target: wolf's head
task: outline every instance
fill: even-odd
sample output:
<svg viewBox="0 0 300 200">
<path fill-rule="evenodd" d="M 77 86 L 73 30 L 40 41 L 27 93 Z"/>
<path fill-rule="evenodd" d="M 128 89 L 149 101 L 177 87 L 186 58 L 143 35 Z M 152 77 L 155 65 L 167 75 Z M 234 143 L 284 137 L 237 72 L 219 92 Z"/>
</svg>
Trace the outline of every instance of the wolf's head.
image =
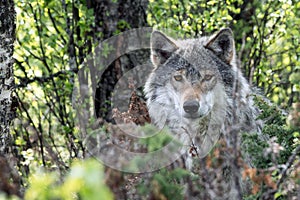
<svg viewBox="0 0 300 200">
<path fill-rule="evenodd" d="M 148 108 L 151 119 L 154 124 L 161 128 L 167 125 L 175 135 L 183 144 L 188 145 L 196 144 L 201 156 L 205 156 L 218 139 L 220 133 L 225 133 L 227 128 L 235 124 L 241 125 L 241 130 L 251 130 L 257 126 L 255 121 L 257 112 L 252 100 L 250 87 L 237 65 L 233 35 L 231 29 L 223 29 L 210 37 L 202 37 L 197 39 L 175 40 L 158 31 L 153 31 L 151 39 L 151 58 L 154 68 L 146 82 L 144 90 L 146 95 Z"/>
<path fill-rule="evenodd" d="M 234 72 L 236 67 L 235 52 L 235 47 L 232 32 L 229 28 L 221 30 L 211 37 L 202 37 L 197 39 L 175 40 L 158 31 L 153 31 L 151 39 L 151 59 L 155 68 L 148 80 L 145 87 L 146 96 L 148 100 L 149 113 L 156 124 L 159 124 L 165 118 L 170 123 L 177 123 L 181 118 L 192 119 L 199 119 L 209 115 L 216 105 L 226 107 L 226 89 L 232 87 Z"/>
</svg>

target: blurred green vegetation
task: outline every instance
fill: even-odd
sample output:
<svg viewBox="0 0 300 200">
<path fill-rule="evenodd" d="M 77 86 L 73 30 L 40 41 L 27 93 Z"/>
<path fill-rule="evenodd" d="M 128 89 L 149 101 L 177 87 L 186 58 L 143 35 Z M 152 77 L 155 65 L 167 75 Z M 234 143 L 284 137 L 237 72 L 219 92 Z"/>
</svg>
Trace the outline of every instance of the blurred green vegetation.
<svg viewBox="0 0 300 200">
<path fill-rule="evenodd" d="M 59 199 L 67 200 L 72 199 L 83 199 L 98 200 L 99 198 L 108 200 L 113 199 L 113 196 L 106 185 L 104 181 L 105 177 L 103 173 L 103 167 L 95 160 L 91 160 L 78 161 L 74 161 L 70 169 L 70 172 L 66 174 L 63 181 L 60 181 L 59 175 L 55 172 L 47 173 L 39 171 L 29 177 L 29 182 L 30 186 L 27 190 L 25 194 L 25 199 L 32 200 L 36 199 L 36 200 Z"/>
</svg>

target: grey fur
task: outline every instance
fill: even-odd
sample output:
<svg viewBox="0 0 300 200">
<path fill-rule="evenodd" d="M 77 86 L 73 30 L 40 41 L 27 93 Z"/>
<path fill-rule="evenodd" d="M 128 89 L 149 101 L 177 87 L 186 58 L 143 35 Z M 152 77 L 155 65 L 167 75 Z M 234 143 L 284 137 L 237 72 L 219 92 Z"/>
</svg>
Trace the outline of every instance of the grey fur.
<svg viewBox="0 0 300 200">
<path fill-rule="evenodd" d="M 155 68 L 148 79 L 144 90 L 146 94 L 147 104 L 151 118 L 156 125 L 161 128 L 167 124 L 173 131 L 178 131 L 183 132 L 180 126 L 188 126 L 192 123 L 201 124 L 202 118 L 196 119 L 185 119 L 182 115 L 182 109 L 180 109 L 180 102 L 175 97 L 179 95 L 174 90 L 170 81 L 174 72 L 183 69 L 187 69 L 191 73 L 186 72 L 192 82 L 192 79 L 203 79 L 202 75 L 208 72 L 213 74 L 215 83 L 212 88 L 207 88 L 207 92 L 211 92 L 215 100 L 213 104 L 210 116 L 207 116 L 210 122 L 215 121 L 215 125 L 221 129 L 227 126 L 231 126 L 235 123 L 243 123 L 242 129 L 251 130 L 257 127 L 255 119 L 257 112 L 254 106 L 249 85 L 237 65 L 233 36 L 230 29 L 222 29 L 216 34 L 210 37 L 203 37 L 196 39 L 190 39 L 178 41 L 169 38 L 162 33 L 157 31 L 153 32 L 151 41 L 152 59 Z M 197 131 L 196 137 L 203 134 L 206 130 L 201 130 L 201 126 Z M 217 119 L 221 116 L 226 117 L 224 124 L 223 119 Z M 195 132 L 192 128 L 189 132 Z M 238 119 L 233 119 L 235 115 Z"/>
<path fill-rule="evenodd" d="M 251 93 L 251 89 L 249 85 L 239 69 L 235 51 L 235 46 L 232 31 L 226 27 L 210 37 L 201 37 L 197 39 L 175 40 L 157 31 L 152 32 L 151 45 L 151 58 L 154 68 L 147 81 L 144 90 L 146 96 L 149 113 L 153 123 L 160 128 L 168 126 L 178 140 L 188 147 L 184 150 L 187 152 L 191 145 L 195 145 L 200 156 L 204 158 L 218 140 L 220 134 L 228 134 L 228 129 L 232 127 L 238 128 L 242 131 L 259 132 L 260 129 L 256 120 L 258 111 L 254 105 Z M 180 70 L 184 70 L 184 77 L 185 85 L 189 85 L 194 89 L 190 92 L 201 91 L 196 94 L 186 94 L 184 89 L 179 90 L 173 85 L 180 84 L 173 80 L 174 75 Z M 184 103 L 182 99 L 185 94 L 184 98 L 194 100 L 199 102 L 199 109 L 196 113 L 196 117 L 188 115 L 183 108 Z M 192 169 L 192 163 L 187 159 L 187 166 Z"/>
</svg>

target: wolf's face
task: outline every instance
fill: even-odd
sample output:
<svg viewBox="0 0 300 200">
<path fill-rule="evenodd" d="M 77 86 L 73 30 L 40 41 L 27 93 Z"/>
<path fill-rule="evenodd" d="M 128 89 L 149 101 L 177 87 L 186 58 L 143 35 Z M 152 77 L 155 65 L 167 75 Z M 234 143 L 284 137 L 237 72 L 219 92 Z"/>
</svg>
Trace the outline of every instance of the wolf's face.
<svg viewBox="0 0 300 200">
<path fill-rule="evenodd" d="M 199 118 L 208 115 L 212 108 L 214 104 L 214 93 L 213 89 L 217 83 L 217 77 L 213 71 L 207 70 L 201 71 L 197 70 L 193 67 L 189 66 L 180 66 L 172 72 L 169 78 L 170 90 L 174 91 L 174 98 L 177 99 L 173 102 L 178 105 L 174 106 L 179 109 L 180 115 L 185 118 Z"/>
<path fill-rule="evenodd" d="M 197 39 L 193 39 L 176 41 L 164 35 L 163 33 L 155 31 L 152 33 L 151 44 L 151 59 L 155 67 L 146 84 L 145 89 L 150 116 L 156 124 L 160 124 L 165 118 L 168 124 L 182 122 L 182 118 L 191 120 L 198 119 L 208 116 L 218 102 L 219 103 L 226 96 L 224 87 L 227 83 L 231 84 L 233 75 L 230 68 L 234 55 L 234 44 L 231 30 L 227 29 L 223 29 L 218 33 L 210 38 L 204 37 Z"/>
</svg>

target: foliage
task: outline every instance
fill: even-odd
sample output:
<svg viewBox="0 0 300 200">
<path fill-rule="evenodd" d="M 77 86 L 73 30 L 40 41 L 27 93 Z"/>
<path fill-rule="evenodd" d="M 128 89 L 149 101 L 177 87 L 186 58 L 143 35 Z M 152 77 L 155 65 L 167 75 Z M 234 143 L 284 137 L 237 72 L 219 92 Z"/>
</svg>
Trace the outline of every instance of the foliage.
<svg viewBox="0 0 300 200">
<path fill-rule="evenodd" d="M 84 199 L 89 200 L 106 199 L 108 200 L 114 198 L 105 184 L 104 181 L 103 167 L 95 160 L 86 160 L 84 161 L 75 161 L 70 169 L 70 172 L 66 174 L 64 180 L 60 183 L 59 175 L 55 172 L 50 172 L 46 173 L 41 171 L 36 172 L 29 177 L 30 186 L 26 192 L 25 199 L 32 200 L 37 199 L 41 200 L 54 199 Z"/>
<path fill-rule="evenodd" d="M 278 181 L 282 178 L 284 169 L 280 169 L 287 167 L 289 159 L 295 155 L 295 150 L 298 151 L 299 145 L 299 136 L 297 133 L 300 129 L 285 125 L 287 117 L 283 110 L 279 110 L 277 106 L 270 104 L 270 102 L 260 96 L 256 96 L 256 105 L 263 111 L 258 118 L 264 121 L 264 127 L 262 131 L 262 136 L 245 134 L 243 136 L 243 143 L 244 143 L 246 152 L 251 155 L 252 161 L 255 167 L 256 167 L 255 172 L 260 171 L 265 180 L 266 175 L 272 177 L 273 181 L 277 180 L 277 188 L 280 185 Z M 275 199 L 279 198 L 287 199 L 289 194 L 290 195 L 296 192 L 294 190 L 282 189 L 285 187 L 280 187 L 274 195 Z M 261 188 L 259 192 L 261 197 L 263 193 L 267 193 L 269 188 L 265 186 L 269 184 L 260 182 Z M 246 199 L 255 199 L 259 196 L 257 194 L 246 197 Z M 287 182 L 294 181 L 294 178 L 289 177 L 284 181 Z M 299 157 L 293 162 L 299 162 Z M 299 187 L 299 183 L 295 183 L 295 186 Z M 265 137 L 266 139 L 261 140 L 261 137 Z M 296 172 L 299 169 L 295 169 Z"/>
<path fill-rule="evenodd" d="M 77 72 L 86 55 L 93 50 L 95 41 L 111 31 L 111 26 L 116 26 L 112 33 L 118 33 L 133 26 L 126 20 L 120 20 L 113 24 L 113 13 L 100 13 L 107 16 L 103 19 L 112 18 L 109 22 L 99 21 L 90 1 L 68 0 L 64 1 L 44 0 L 40 1 L 16 0 L 17 22 L 17 34 L 14 57 L 15 61 L 15 70 L 16 92 L 19 102 L 18 116 L 14 123 L 12 132 L 13 140 L 13 152 L 18 161 L 16 167 L 22 177 L 22 186 L 26 188 L 25 199 L 97 199 L 102 195 L 106 200 L 113 197 L 104 184 L 104 168 L 94 161 L 73 161 L 85 157 L 87 152 L 82 142 L 84 135 L 76 126 L 74 112 L 72 105 L 72 92 Z M 254 166 L 242 167 L 245 176 L 255 183 L 250 194 L 244 196 L 244 199 L 260 199 L 264 198 L 287 199 L 295 196 L 295 192 L 299 186 L 299 152 L 298 148 L 300 144 L 299 114 L 297 107 L 300 97 L 300 78 L 299 74 L 300 64 L 300 3 L 292 0 L 273 1 L 269 0 L 262 1 L 232 0 L 221 1 L 211 0 L 207 1 L 197 0 L 149 0 L 147 19 L 150 26 L 159 29 L 171 29 L 181 37 L 192 37 L 209 34 L 223 27 L 231 27 L 235 35 L 237 55 L 241 61 L 240 66 L 252 85 L 258 87 L 258 91 L 271 100 L 273 104 L 260 97 L 256 99 L 257 105 L 262 112 L 260 118 L 266 124 L 261 134 L 268 139 L 263 141 L 260 136 L 244 133 L 243 144 L 253 161 Z M 187 183 L 201 188 L 206 180 L 190 175 L 179 165 L 173 170 L 169 168 L 141 176 L 141 181 L 130 189 L 139 195 L 160 199 L 183 199 Z M 169 142 L 170 138 L 162 135 L 140 141 L 141 145 L 148 145 L 148 150 L 153 151 Z M 219 164 L 217 149 L 205 161 L 206 167 L 212 167 L 211 161 Z M 127 188 L 127 183 L 117 183 L 119 179 L 112 179 L 111 190 L 115 191 L 114 187 Z M 119 1 L 112 1 L 111 5 L 116 6 Z M 146 125 L 145 130 L 151 131 L 151 127 Z M 295 105 L 295 111 L 291 110 L 291 105 Z M 6 197 L 0 193 L 0 199 Z M 287 115 L 284 109 L 291 113 Z M 38 170 L 42 167 L 45 172 Z"/>
<path fill-rule="evenodd" d="M 191 36 L 200 35 L 206 34 L 219 29 L 225 26 L 228 26 L 232 23 L 236 23 L 236 20 L 233 18 L 235 14 L 239 14 L 242 10 L 238 7 L 241 6 L 243 1 L 238 0 L 226 1 L 218 1 L 214 0 L 208 1 L 203 1 L 195 0 L 197 1 L 177 0 L 166 0 L 156 1 L 150 0 L 148 19 L 150 25 L 158 29 L 164 29 L 166 28 L 178 31 L 179 34 L 191 37 Z"/>
<path fill-rule="evenodd" d="M 153 127 L 153 125 L 146 124 L 143 128 L 143 130 L 146 134 L 147 135 L 152 135 L 151 137 L 141 138 L 139 142 L 144 145 L 146 145 L 148 151 L 151 152 L 155 151 L 160 149 L 169 143 L 172 139 L 172 137 L 168 134 L 169 132 L 170 131 L 166 128 L 163 129 L 159 131 L 159 133 L 157 129 L 158 128 Z M 158 132 L 158 133 L 154 135 L 152 134 L 155 133 L 157 132 Z"/>
<path fill-rule="evenodd" d="M 188 177 L 189 173 L 183 169 L 179 168 L 177 169 L 171 170 L 167 170 L 165 169 L 160 171 L 153 176 L 153 181 L 152 179 L 151 186 L 152 194 L 155 199 L 170 199 L 179 200 L 184 198 L 184 189 L 180 183 L 184 178 Z"/>
<path fill-rule="evenodd" d="M 65 170 L 69 165 L 72 158 L 81 156 L 84 149 L 81 140 L 81 135 L 75 127 L 74 114 L 71 104 L 72 102 L 72 93 L 74 81 L 74 75 L 83 59 L 81 54 L 87 49 L 83 48 L 86 42 L 82 38 L 90 31 L 90 27 L 94 22 L 93 13 L 85 6 L 79 2 L 65 1 L 58 3 L 55 1 L 16 1 L 17 19 L 17 41 L 14 56 L 16 60 L 15 70 L 16 86 L 16 91 L 19 101 L 20 107 L 13 134 L 15 145 L 18 150 L 18 155 L 23 162 L 20 163 L 20 170 L 26 175 L 31 165 L 32 169 L 41 165 L 62 170 Z M 29 159 L 26 152 L 31 152 L 31 158 Z M 77 44 L 72 43 L 75 39 Z"/>
</svg>

